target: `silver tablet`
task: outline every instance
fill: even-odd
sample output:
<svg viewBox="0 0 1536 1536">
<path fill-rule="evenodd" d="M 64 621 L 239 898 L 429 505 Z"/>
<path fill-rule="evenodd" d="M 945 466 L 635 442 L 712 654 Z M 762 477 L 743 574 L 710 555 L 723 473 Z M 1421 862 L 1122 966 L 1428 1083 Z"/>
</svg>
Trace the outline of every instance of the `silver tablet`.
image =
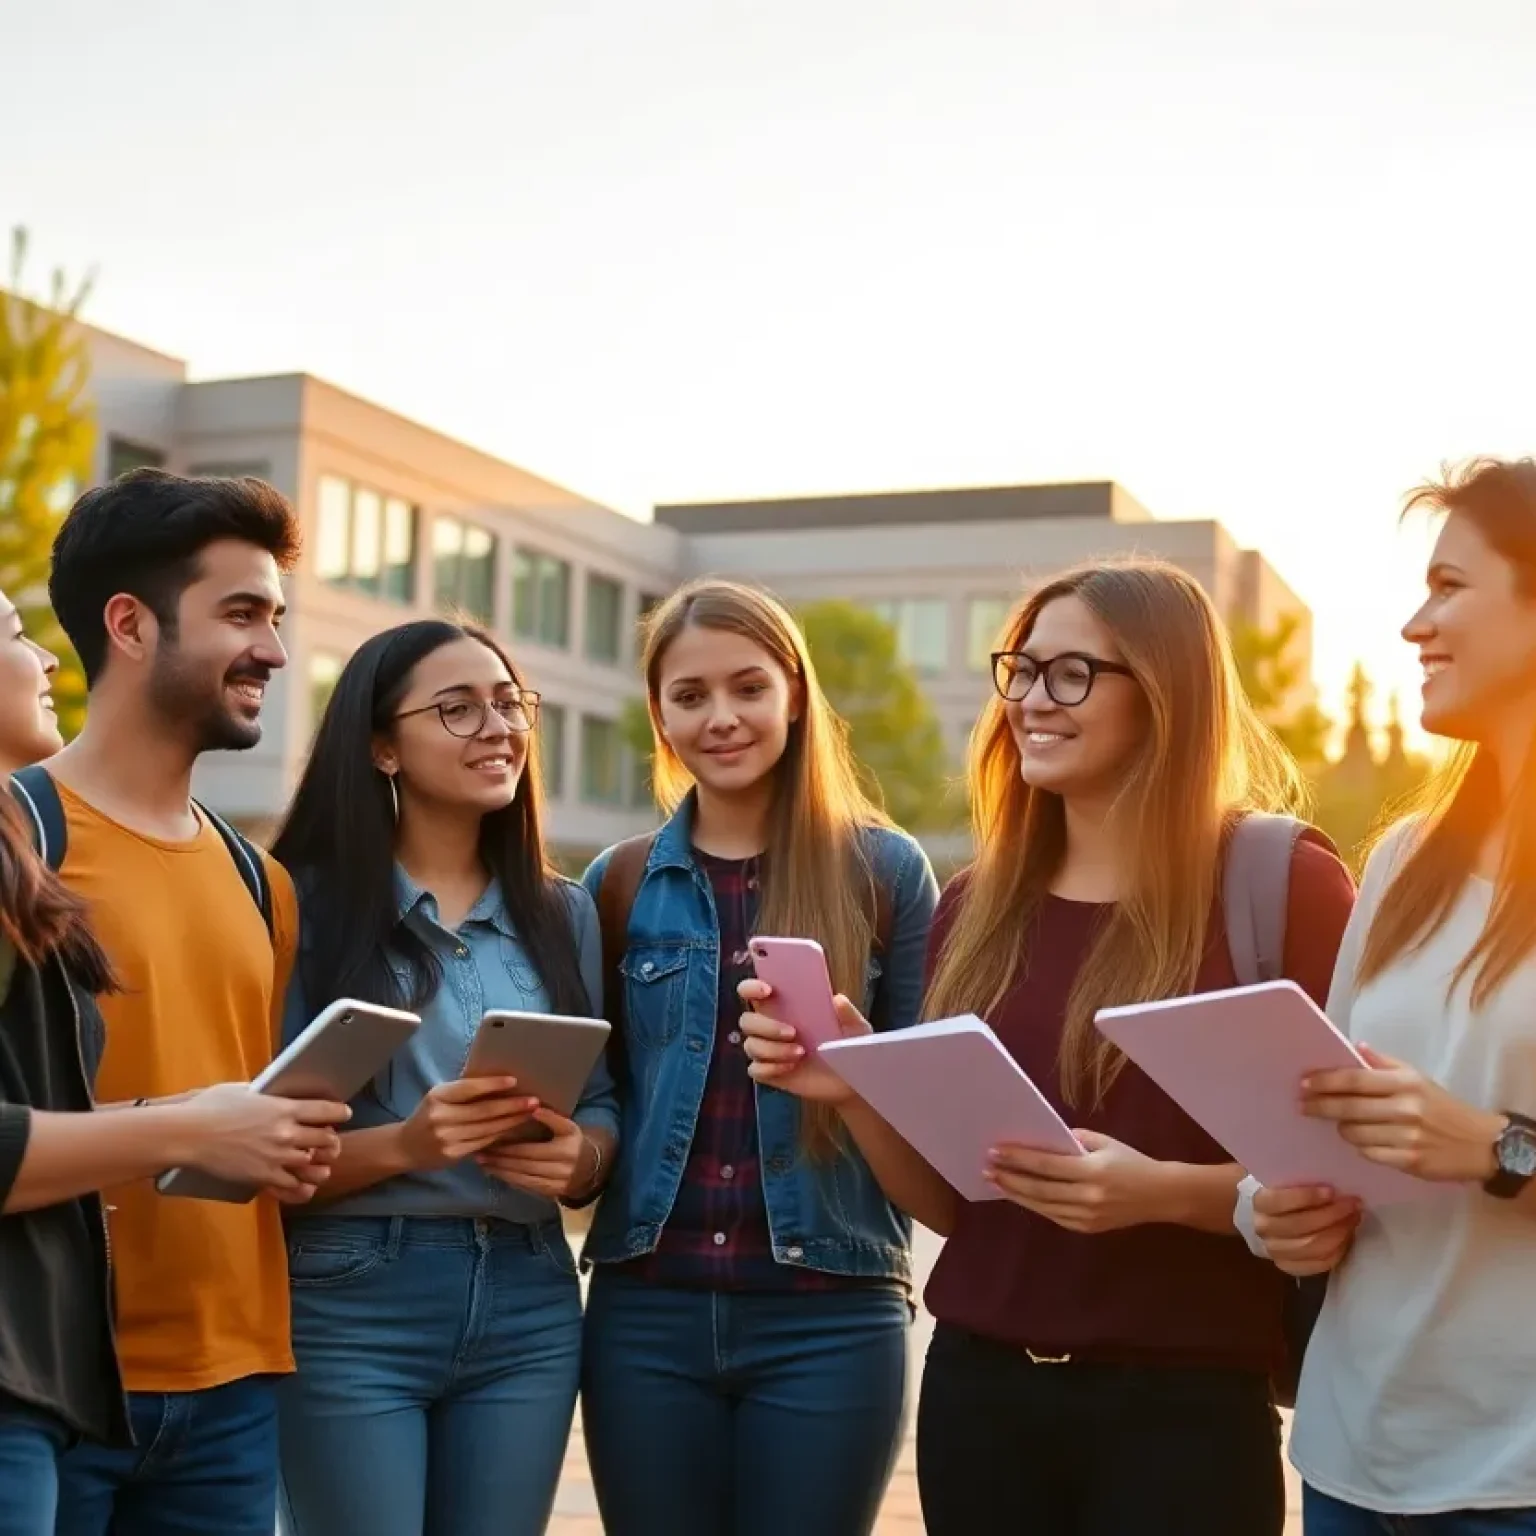
<svg viewBox="0 0 1536 1536">
<path fill-rule="evenodd" d="M 251 1084 L 251 1090 L 296 1099 L 327 1099 L 347 1103 L 381 1070 L 421 1023 L 417 1014 L 351 999 L 339 999 L 327 1007 L 296 1037 Z M 228 1183 L 193 1167 L 169 1170 L 156 1181 L 156 1189 L 163 1195 L 241 1203 L 248 1202 L 257 1192 L 256 1188 Z"/>
<path fill-rule="evenodd" d="M 610 1035 L 610 1025 L 603 1019 L 495 1010 L 485 1013 L 476 1032 L 462 1076 L 466 1078 L 505 1075 L 517 1078 L 516 1096 L 536 1097 L 542 1105 L 570 1118 Z M 500 1140 L 504 1142 L 549 1140 L 549 1130 L 535 1122 L 518 1128 Z"/>
</svg>

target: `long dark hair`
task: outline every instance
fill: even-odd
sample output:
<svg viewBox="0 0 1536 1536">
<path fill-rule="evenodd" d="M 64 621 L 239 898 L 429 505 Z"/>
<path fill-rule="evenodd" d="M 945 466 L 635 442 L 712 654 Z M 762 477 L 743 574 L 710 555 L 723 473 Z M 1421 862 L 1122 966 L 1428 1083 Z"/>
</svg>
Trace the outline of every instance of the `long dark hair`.
<svg viewBox="0 0 1536 1536">
<path fill-rule="evenodd" d="M 9 942 L 23 962 L 36 967 L 55 957 L 61 959 L 79 984 L 94 994 L 116 991 L 119 986 L 107 956 L 89 926 L 86 903 L 66 887 L 36 853 L 25 815 L 0 779 L 0 936 Z"/>
<path fill-rule="evenodd" d="M 299 968 L 311 1013 L 343 995 L 419 1011 L 443 982 L 438 956 L 398 918 L 394 876 L 395 812 L 389 783 L 373 762 L 372 738 L 387 731 L 419 663 L 443 646 L 469 637 L 501 658 L 515 684 L 523 686 L 519 671 L 493 637 L 479 628 L 434 619 L 407 623 L 377 634 L 358 648 L 341 673 L 322 719 L 310 758 L 271 851 L 299 885 L 307 927 Z M 530 960 L 541 976 L 555 1013 L 586 1014 L 593 1006 L 583 985 L 569 903 L 546 852 L 541 827 L 541 790 L 537 751 L 530 751 L 512 804 L 481 818 L 480 855 L 498 886 Z M 402 988 L 385 952 L 408 968 L 409 982 Z"/>
</svg>

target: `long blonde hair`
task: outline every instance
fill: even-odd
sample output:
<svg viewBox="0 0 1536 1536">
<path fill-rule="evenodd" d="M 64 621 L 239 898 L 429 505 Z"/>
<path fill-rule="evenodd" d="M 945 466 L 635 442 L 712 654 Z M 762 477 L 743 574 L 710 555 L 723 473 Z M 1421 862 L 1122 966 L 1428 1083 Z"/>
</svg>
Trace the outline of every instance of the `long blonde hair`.
<svg viewBox="0 0 1536 1536">
<path fill-rule="evenodd" d="M 653 783 L 658 803 L 670 814 L 692 788 L 692 778 L 661 730 L 660 679 L 667 648 L 689 627 L 740 635 L 766 653 L 800 693 L 800 709 L 777 767 L 757 925 L 760 933 L 816 939 L 823 947 L 834 987 L 861 1006 L 879 907 L 874 874 L 859 831 L 891 823 L 863 789 L 844 723 L 822 693 L 804 636 L 788 609 L 768 591 L 745 583 L 713 578 L 690 581 L 652 611 L 645 624 L 642 663 L 654 740 Z M 802 1120 L 807 1148 L 823 1155 L 835 1147 L 836 1116 L 823 1106 L 805 1105 Z"/>
<path fill-rule="evenodd" d="M 1536 748 L 1529 754 L 1501 794 L 1497 765 L 1485 749 L 1464 741 L 1410 799 L 1394 809 L 1394 819 L 1406 816 L 1419 822 L 1413 845 L 1375 910 L 1357 973 L 1361 984 L 1384 972 L 1398 957 L 1426 945 L 1446 922 L 1474 868 L 1486 838 L 1503 818 L 1507 828 L 1491 909 L 1481 934 L 1451 978 L 1452 991 L 1470 974 L 1472 1006 L 1481 1006 L 1536 948 Z M 1518 591 L 1536 601 L 1536 461 L 1480 458 L 1417 488 L 1407 499 L 1405 512 L 1461 513 L 1515 572 Z"/>
<path fill-rule="evenodd" d="M 1110 812 L 1113 833 L 1130 860 L 1123 895 L 1097 934 L 1071 991 L 1059 1059 L 1060 1083 L 1066 1102 L 1101 1101 L 1123 1066 L 1123 1058 L 1093 1027 L 1093 1014 L 1100 1007 L 1181 995 L 1193 987 L 1206 947 L 1224 835 L 1235 818 L 1247 811 L 1293 809 L 1305 799 L 1300 774 L 1289 754 L 1258 718 L 1243 692 L 1225 631 L 1207 595 L 1189 575 L 1161 561 L 1135 559 L 1087 565 L 1064 574 L 1023 599 L 1007 621 L 999 648 L 1012 651 L 1026 644 L 1040 613 L 1051 601 L 1076 596 L 1112 634 L 1146 701 L 1145 743 L 1127 773 Z M 976 859 L 929 989 L 926 1017 L 973 1011 L 984 1017 L 1001 1003 L 1025 963 L 1029 929 L 1067 850 L 1063 799 L 1025 783 L 1002 699 L 992 698 L 972 734 L 968 771 Z"/>
</svg>

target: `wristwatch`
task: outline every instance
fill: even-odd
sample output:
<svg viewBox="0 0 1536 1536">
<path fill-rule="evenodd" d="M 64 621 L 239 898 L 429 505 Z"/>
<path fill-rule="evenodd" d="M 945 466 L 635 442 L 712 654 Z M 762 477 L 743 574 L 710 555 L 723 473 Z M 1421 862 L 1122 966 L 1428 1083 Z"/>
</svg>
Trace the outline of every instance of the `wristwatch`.
<svg viewBox="0 0 1536 1536">
<path fill-rule="evenodd" d="M 1498 1198 L 1509 1199 L 1520 1195 L 1536 1174 L 1536 1120 L 1510 1111 L 1502 1111 L 1508 1122 L 1494 1144 L 1498 1170 L 1482 1187 L 1488 1194 Z"/>
</svg>

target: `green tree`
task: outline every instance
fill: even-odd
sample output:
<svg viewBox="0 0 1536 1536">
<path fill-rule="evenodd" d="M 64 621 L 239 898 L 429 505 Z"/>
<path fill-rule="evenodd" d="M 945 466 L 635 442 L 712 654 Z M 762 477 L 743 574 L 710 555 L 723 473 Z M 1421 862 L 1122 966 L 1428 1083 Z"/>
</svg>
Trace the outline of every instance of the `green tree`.
<svg viewBox="0 0 1536 1536">
<path fill-rule="evenodd" d="M 807 605 L 798 614 L 820 679 L 831 705 L 848 725 L 852 748 L 871 788 L 897 824 L 914 831 L 946 830 L 963 820 L 962 796 L 951 781 L 941 726 L 912 669 L 900 660 L 892 626 L 865 608 L 843 600 L 824 600 Z"/>
<path fill-rule="evenodd" d="M 1289 749 L 1305 773 L 1313 776 L 1326 766 L 1328 741 L 1333 724 L 1314 702 L 1295 707 L 1289 702 L 1306 680 L 1304 661 L 1294 652 L 1301 622 L 1295 614 L 1284 614 L 1269 631 L 1244 622 L 1234 625 L 1231 637 L 1234 656 L 1244 690 L 1259 715 Z"/>
<path fill-rule="evenodd" d="M 622 741 L 633 762 L 644 766 L 647 786 L 651 784 L 651 762 L 654 755 L 654 738 L 649 714 L 645 701 L 639 697 L 625 701 L 619 720 L 619 728 Z"/>
<path fill-rule="evenodd" d="M 25 232 L 18 229 L 13 235 L 9 290 L 0 290 L 0 587 L 17 605 L 29 634 L 61 658 L 53 695 L 66 739 L 78 731 L 85 709 L 84 675 L 48 604 L 46 587 L 52 541 L 72 499 L 91 472 L 95 438 L 94 416 L 85 394 L 89 371 L 88 353 L 76 320 L 90 283 L 70 289 L 60 271 L 53 274 L 49 301 L 43 305 L 27 298 L 23 285 L 26 250 Z"/>
</svg>

